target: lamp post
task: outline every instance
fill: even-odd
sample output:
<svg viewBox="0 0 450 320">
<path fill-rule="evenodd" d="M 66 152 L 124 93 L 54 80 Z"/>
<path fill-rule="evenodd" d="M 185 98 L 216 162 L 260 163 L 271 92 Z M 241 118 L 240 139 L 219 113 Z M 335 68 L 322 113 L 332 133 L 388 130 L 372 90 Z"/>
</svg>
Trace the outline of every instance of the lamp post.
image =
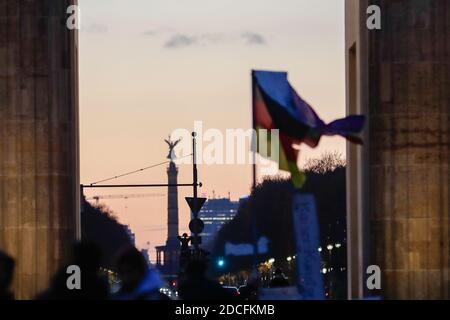
<svg viewBox="0 0 450 320">
<path fill-rule="evenodd" d="M 329 254 L 328 265 L 328 273 L 327 271 L 328 276 L 329 292 L 329 296 L 332 297 L 334 296 L 333 289 L 333 283 L 332 274 L 333 276 L 332 269 L 332 262 L 331 264 L 332 258 L 332 251 L 334 247 L 332 244 L 328 244 L 326 248 L 327 248 Z"/>
</svg>

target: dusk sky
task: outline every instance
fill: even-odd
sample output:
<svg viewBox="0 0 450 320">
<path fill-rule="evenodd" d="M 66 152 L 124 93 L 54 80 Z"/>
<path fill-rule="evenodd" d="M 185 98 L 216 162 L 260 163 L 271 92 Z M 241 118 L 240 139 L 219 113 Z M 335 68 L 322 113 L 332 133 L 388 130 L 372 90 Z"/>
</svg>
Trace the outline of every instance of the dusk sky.
<svg viewBox="0 0 450 320">
<path fill-rule="evenodd" d="M 125 172 L 165 161 L 168 151 L 163 139 L 176 128 L 192 129 L 195 120 L 203 121 L 204 130 L 214 128 L 221 130 L 237 128 L 247 129 L 251 127 L 251 92 L 250 73 L 252 69 L 288 71 L 291 83 L 300 95 L 312 105 L 322 119 L 328 122 L 345 115 L 344 1 L 279 0 L 80 0 L 81 15 L 80 58 L 81 183 L 86 184 Z M 165 196 L 149 198 L 104 201 L 117 215 L 122 223 L 128 224 L 136 234 L 138 246 L 145 247 L 148 240 L 153 255 L 153 247 L 164 243 L 166 239 L 167 200 Z M 200 165 L 199 177 L 205 186 L 198 191 L 208 197 L 229 195 L 235 200 L 249 193 L 251 182 L 251 165 Z M 160 166 L 139 174 L 116 180 L 110 183 L 167 183 L 166 166 Z M 325 138 L 315 151 L 306 146 L 301 147 L 301 162 L 324 152 L 338 150 L 345 156 L 345 142 L 343 138 Z M 191 188 L 179 190 L 180 233 L 188 229 L 189 209 L 183 198 L 192 194 Z M 135 189 L 86 191 L 86 195 L 148 193 L 167 194 L 164 189 Z M 179 169 L 179 183 L 189 183 L 192 178 L 191 166 L 181 165 Z"/>
</svg>

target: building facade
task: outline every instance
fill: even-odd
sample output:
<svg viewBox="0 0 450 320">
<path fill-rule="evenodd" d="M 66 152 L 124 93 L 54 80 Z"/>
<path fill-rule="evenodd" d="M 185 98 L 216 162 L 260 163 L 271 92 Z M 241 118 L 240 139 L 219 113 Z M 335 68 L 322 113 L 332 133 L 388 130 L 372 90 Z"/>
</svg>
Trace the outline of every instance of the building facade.
<svg viewBox="0 0 450 320">
<path fill-rule="evenodd" d="M 141 253 L 145 260 L 150 266 L 151 263 L 150 255 L 149 253 L 149 249 L 140 249 Z"/>
<path fill-rule="evenodd" d="M 75 238 L 80 235 L 79 202 L 78 129 L 78 54 L 77 31 L 66 28 L 67 8 L 78 2 L 73 0 L 29 0 L 25 1 L 0 1 L 0 248 L 13 256 L 16 261 L 14 291 L 18 299 L 31 298 L 48 286 L 50 278 L 66 259 Z"/>
<path fill-rule="evenodd" d="M 232 220 L 237 213 L 239 206 L 239 202 L 235 201 L 232 201 L 228 198 L 222 198 L 218 199 L 208 199 L 202 208 L 199 213 L 199 217 L 204 223 L 204 230 L 200 235 L 202 238 L 202 244 L 206 247 L 213 242 L 215 236 L 223 225 Z"/>
<path fill-rule="evenodd" d="M 347 198 L 349 297 L 356 298 L 376 294 L 388 299 L 446 299 L 450 298 L 449 267 L 450 240 L 449 227 L 449 170 L 450 76 L 450 3 L 444 0 L 416 1 L 406 0 L 346 0 L 346 42 L 347 114 L 367 114 L 368 120 L 364 147 L 348 145 Z M 367 265 L 378 265 L 381 269 L 381 291 L 370 292 L 366 286 L 366 269 Z M 381 30 L 368 30 L 366 23 L 368 17 L 367 8 L 371 5 L 377 5 L 381 10 Z"/>
</svg>

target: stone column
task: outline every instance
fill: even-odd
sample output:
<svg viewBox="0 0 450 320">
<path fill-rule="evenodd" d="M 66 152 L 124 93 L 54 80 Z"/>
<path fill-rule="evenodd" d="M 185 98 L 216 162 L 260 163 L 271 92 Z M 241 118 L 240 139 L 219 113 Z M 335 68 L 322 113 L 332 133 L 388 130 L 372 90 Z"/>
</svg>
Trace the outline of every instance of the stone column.
<svg viewBox="0 0 450 320">
<path fill-rule="evenodd" d="M 449 180 L 450 66 L 450 2 L 446 0 L 380 0 L 371 2 L 380 6 L 382 11 L 382 30 L 369 32 L 370 63 L 369 70 L 369 118 L 370 122 L 369 145 L 369 206 L 371 245 L 371 262 L 380 265 L 383 275 L 382 294 L 385 298 L 406 299 L 449 299 L 449 263 L 450 242 L 449 225 Z"/>
<path fill-rule="evenodd" d="M 179 230 L 178 229 L 178 190 L 177 186 L 172 186 L 177 184 L 178 169 L 175 164 L 175 163 L 171 161 L 167 169 L 168 179 L 168 184 L 173 185 L 168 187 L 168 241 L 176 240 L 177 246 L 179 243 L 178 238 L 177 240 Z"/>
<path fill-rule="evenodd" d="M 164 269 L 166 273 L 174 274 L 178 269 L 179 260 L 178 259 L 180 244 L 179 240 L 177 238 L 179 234 L 178 209 L 178 187 L 173 185 L 177 183 L 178 169 L 175 164 L 175 163 L 171 161 L 167 169 L 168 179 L 168 184 L 172 185 L 168 187 L 168 235 L 165 248 L 164 255 Z"/>
<path fill-rule="evenodd" d="M 0 0 L 0 248 L 13 256 L 17 262 L 14 288 L 16 296 L 23 299 L 31 298 L 38 292 L 46 288 L 52 275 L 66 258 L 76 234 L 79 184 L 78 161 L 78 114 L 77 33 L 66 29 L 67 7 L 77 2 L 72 0 Z"/>
</svg>

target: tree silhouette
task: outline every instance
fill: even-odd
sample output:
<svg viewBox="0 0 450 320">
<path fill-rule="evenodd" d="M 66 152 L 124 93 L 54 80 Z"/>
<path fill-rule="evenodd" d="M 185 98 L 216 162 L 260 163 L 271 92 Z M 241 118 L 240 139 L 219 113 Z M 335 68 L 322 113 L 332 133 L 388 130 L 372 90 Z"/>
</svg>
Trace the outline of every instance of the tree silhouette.
<svg viewBox="0 0 450 320">
<path fill-rule="evenodd" d="M 111 270 L 115 270 L 115 260 L 120 250 L 125 247 L 131 245 L 131 242 L 124 225 L 118 223 L 117 219 L 112 210 L 104 205 L 93 206 L 83 198 L 83 208 L 81 216 L 81 226 L 82 240 L 95 243 L 102 250 L 102 266 Z"/>
<path fill-rule="evenodd" d="M 339 168 L 343 168 L 346 166 L 346 162 L 343 158 L 341 153 L 336 151 L 334 152 L 326 152 L 319 158 L 315 158 L 307 160 L 303 168 L 304 172 L 311 172 L 324 174 L 328 172 L 331 172 Z"/>
<path fill-rule="evenodd" d="M 234 219 L 222 227 L 215 239 L 212 252 L 212 262 L 217 257 L 224 256 L 224 247 L 226 242 L 237 243 L 252 243 L 254 236 L 253 221 L 256 221 L 256 237 L 264 236 L 269 239 L 269 254 L 258 257 L 260 262 L 266 261 L 270 257 L 277 259 L 282 259 L 295 254 L 295 241 L 292 214 L 292 200 L 293 188 L 290 180 L 279 178 L 272 178 L 265 180 L 254 189 L 247 201 L 242 202 Z M 346 231 L 346 197 L 345 174 L 345 161 L 336 153 L 327 153 L 315 161 L 311 161 L 306 172 L 307 179 L 302 192 L 315 194 L 320 233 L 320 240 L 322 247 L 326 248 L 329 243 L 339 243 L 343 246 L 341 252 L 345 253 Z M 226 257 L 229 261 L 227 271 L 237 271 L 251 266 L 254 258 L 250 257 Z M 345 254 L 338 259 L 345 265 L 346 255 Z M 255 215 L 255 220 L 252 219 L 252 211 Z"/>
</svg>

